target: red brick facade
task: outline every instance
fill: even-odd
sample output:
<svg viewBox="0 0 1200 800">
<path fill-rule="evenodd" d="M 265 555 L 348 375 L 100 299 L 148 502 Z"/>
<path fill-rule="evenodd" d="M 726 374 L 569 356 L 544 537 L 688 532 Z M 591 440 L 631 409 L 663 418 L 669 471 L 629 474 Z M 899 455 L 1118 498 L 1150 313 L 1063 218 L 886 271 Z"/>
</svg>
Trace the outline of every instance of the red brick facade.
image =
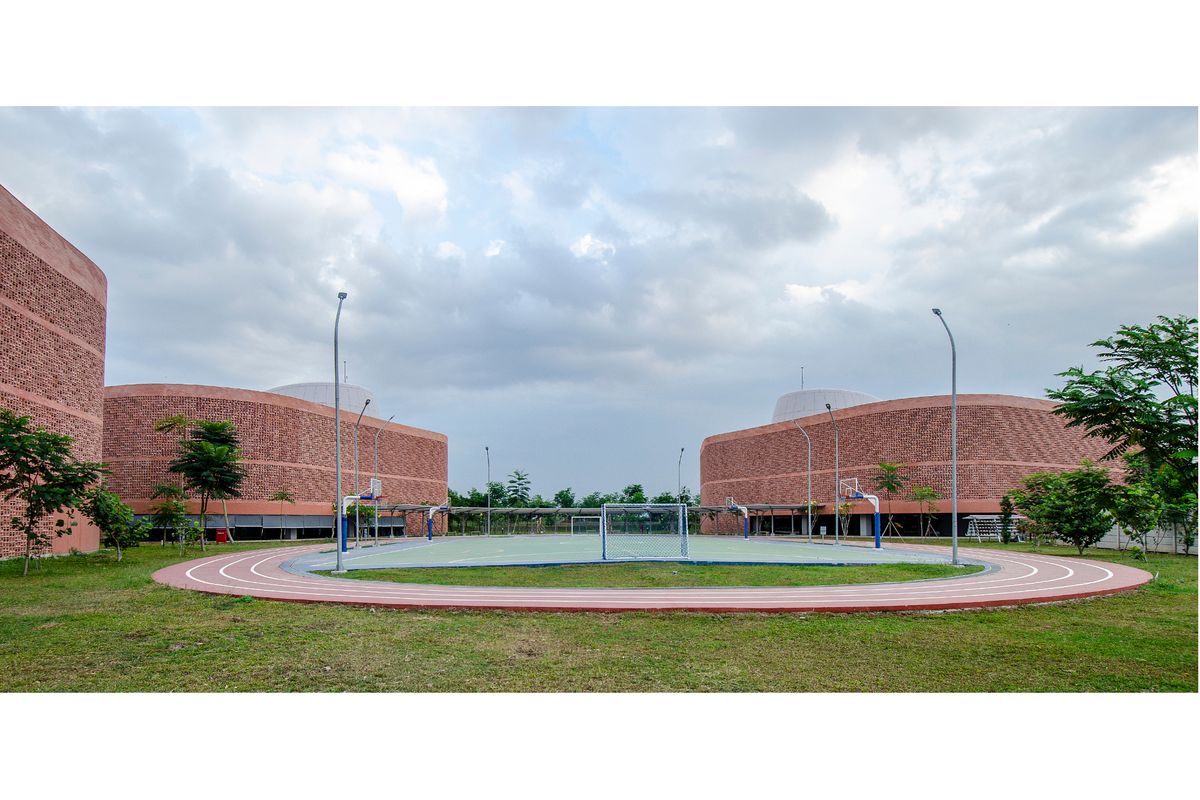
<svg viewBox="0 0 1200 800">
<path fill-rule="evenodd" d="M 1005 395 L 960 395 L 958 399 L 958 505 L 960 514 L 998 513 L 1000 497 L 1030 472 L 1071 470 L 1084 458 L 1099 462 L 1108 447 L 1102 440 L 1087 438 L 1052 413 L 1053 402 Z M 721 506 L 730 495 L 739 503 L 799 504 L 807 499 L 807 454 L 805 437 L 795 426 L 802 425 L 812 439 L 812 497 L 830 508 L 835 489 L 833 426 L 827 413 L 706 438 L 701 448 L 701 503 Z M 932 396 L 865 404 L 834 412 L 839 429 L 840 477 L 859 479 L 860 490 L 871 494 L 880 462 L 902 463 L 910 485 L 931 486 L 944 498 L 950 498 L 950 396 Z M 917 513 L 919 507 L 905 496 L 892 499 L 892 511 L 897 514 Z M 730 515 L 721 515 L 716 522 L 706 521 L 706 530 L 720 523 L 722 531 L 738 524 Z M 868 513 L 871 507 L 865 500 L 855 504 L 854 513 Z M 939 504 L 943 513 L 949 510 L 948 499 Z"/>
<path fill-rule="evenodd" d="M 152 504 L 151 493 L 155 485 L 179 480 L 166 467 L 177 451 L 178 435 L 154 432 L 155 421 L 174 415 L 235 422 L 242 442 L 248 475 L 242 489 L 242 498 L 227 503 L 230 514 L 278 514 L 281 506 L 266 499 L 277 490 L 293 491 L 297 503 L 283 506 L 285 515 L 330 515 L 335 495 L 333 408 L 266 392 L 205 386 L 148 384 L 106 387 L 104 395 L 104 458 L 112 472 L 110 486 L 139 513 L 147 512 Z M 366 492 L 374 467 L 375 431 L 383 429 L 379 436 L 379 470 L 387 503 L 441 503 L 447 496 L 447 438 L 442 434 L 393 423 L 384 428 L 385 421 L 364 415 L 360 426 L 359 463 L 360 487 Z M 354 412 L 342 411 L 342 492 L 354 494 Z M 424 519 L 410 514 L 409 531 L 424 530 Z M 198 502 L 193 501 L 189 510 L 198 512 Z"/>
<path fill-rule="evenodd" d="M 0 186 L 0 406 L 33 418 L 34 424 L 75 438 L 74 454 L 82 460 L 100 461 L 101 453 L 107 282 L 99 268 Z M 78 515 L 68 522 L 68 534 L 54 539 L 53 552 L 92 551 L 99 547 L 98 531 Z M 17 503 L 0 500 L 0 559 L 24 553 L 24 537 L 9 526 L 9 519 L 21 511 Z M 49 519 L 45 525 L 47 532 L 54 527 Z"/>
</svg>

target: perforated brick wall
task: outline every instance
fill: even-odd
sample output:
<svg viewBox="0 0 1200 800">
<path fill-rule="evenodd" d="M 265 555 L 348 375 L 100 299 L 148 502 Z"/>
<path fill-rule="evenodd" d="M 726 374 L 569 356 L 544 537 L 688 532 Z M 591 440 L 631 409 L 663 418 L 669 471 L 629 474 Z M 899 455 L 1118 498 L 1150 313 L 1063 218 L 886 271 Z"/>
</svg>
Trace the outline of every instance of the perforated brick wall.
<svg viewBox="0 0 1200 800">
<path fill-rule="evenodd" d="M 154 432 L 154 422 L 173 415 L 235 422 L 241 439 L 247 472 L 240 499 L 227 501 L 230 514 L 279 514 L 279 504 L 267 500 L 277 489 L 294 492 L 297 503 L 284 506 L 285 515 L 329 515 L 335 498 L 333 409 L 311 402 L 265 392 L 205 386 L 159 385 L 109 386 L 105 391 L 104 458 L 112 471 L 110 486 L 140 513 L 150 511 L 152 491 L 157 484 L 179 481 L 167 467 L 177 451 L 178 435 Z M 387 503 L 441 503 L 447 495 L 447 440 L 443 434 L 397 424 L 364 415 L 360 426 L 359 485 L 365 493 L 374 470 L 374 434 L 379 433 L 379 470 Z M 354 427 L 357 413 L 342 411 L 342 493 L 354 493 Z M 424 518 L 410 514 L 409 531 L 424 531 Z M 198 512 L 198 501 L 192 501 L 189 511 Z"/>
<path fill-rule="evenodd" d="M 31 417 L 35 425 L 75 438 L 74 455 L 82 460 L 101 460 L 105 333 L 106 279 L 98 267 L 0 186 L 0 406 Z M 67 519 L 66 535 L 54 538 L 51 552 L 90 551 L 99 548 L 98 531 L 81 518 Z M 0 500 L 0 558 L 24 554 L 24 535 L 12 529 L 8 521 L 23 510 L 17 502 Z M 46 533 L 56 531 L 53 518 L 42 525 Z"/>
<path fill-rule="evenodd" d="M 1040 471 L 1060 471 L 1075 468 L 1084 458 L 1099 462 L 1109 446 L 1102 440 L 1084 437 L 1078 428 L 1067 428 L 1064 420 L 1051 413 L 1053 402 L 1001 395 L 960 395 L 958 399 L 958 492 L 960 513 L 998 513 L 1001 495 L 1018 485 L 1021 476 Z M 835 450 L 833 424 L 825 414 L 708 437 L 701 448 L 701 503 L 720 506 L 730 495 L 741 504 L 758 503 L 798 504 L 806 501 L 808 475 L 806 441 L 796 424 L 804 427 L 812 441 L 812 498 L 831 507 L 835 489 Z M 871 494 L 880 462 L 902 463 L 910 485 L 932 486 L 944 499 L 951 496 L 949 395 L 870 403 L 834 412 L 839 429 L 839 477 L 859 479 L 860 489 Z M 704 530 L 735 530 L 738 523 L 731 515 L 722 515 L 715 521 L 705 521 Z M 892 511 L 898 514 L 918 513 L 918 505 L 904 497 L 892 498 Z M 869 513 L 869 502 L 855 503 L 854 513 Z"/>
</svg>

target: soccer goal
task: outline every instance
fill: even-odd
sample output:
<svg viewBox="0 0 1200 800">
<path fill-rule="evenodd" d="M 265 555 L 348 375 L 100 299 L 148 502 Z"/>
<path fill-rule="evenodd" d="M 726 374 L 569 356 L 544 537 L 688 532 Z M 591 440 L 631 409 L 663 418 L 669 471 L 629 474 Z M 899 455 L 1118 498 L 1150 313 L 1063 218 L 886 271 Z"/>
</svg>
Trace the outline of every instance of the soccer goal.
<svg viewBox="0 0 1200 800">
<path fill-rule="evenodd" d="M 673 560 L 689 558 L 688 549 L 687 510 L 683 504 L 604 504 L 600 524 L 602 555 L 603 560 Z"/>
<path fill-rule="evenodd" d="M 571 535 L 599 535 L 601 516 L 576 515 L 570 518 L 570 531 Z"/>
</svg>

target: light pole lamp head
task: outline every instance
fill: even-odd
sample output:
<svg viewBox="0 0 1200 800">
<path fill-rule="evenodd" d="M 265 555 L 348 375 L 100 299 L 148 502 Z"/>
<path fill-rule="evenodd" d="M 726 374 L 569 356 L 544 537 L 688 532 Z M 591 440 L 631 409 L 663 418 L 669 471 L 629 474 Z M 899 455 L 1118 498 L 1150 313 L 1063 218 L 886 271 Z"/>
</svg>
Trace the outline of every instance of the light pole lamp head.
<svg viewBox="0 0 1200 800">
<path fill-rule="evenodd" d="M 939 316 L 939 317 L 943 315 L 941 309 L 937 308 L 933 308 L 932 311 L 935 315 Z"/>
<path fill-rule="evenodd" d="M 826 410 L 831 412 L 831 404 L 829 403 L 825 403 Z"/>
<path fill-rule="evenodd" d="M 339 292 L 337 296 L 339 300 L 343 300 L 347 299 L 348 295 L 346 292 Z"/>
<path fill-rule="evenodd" d="M 364 408 L 370 404 L 371 400 L 370 398 L 367 398 L 364 403 Z"/>
</svg>

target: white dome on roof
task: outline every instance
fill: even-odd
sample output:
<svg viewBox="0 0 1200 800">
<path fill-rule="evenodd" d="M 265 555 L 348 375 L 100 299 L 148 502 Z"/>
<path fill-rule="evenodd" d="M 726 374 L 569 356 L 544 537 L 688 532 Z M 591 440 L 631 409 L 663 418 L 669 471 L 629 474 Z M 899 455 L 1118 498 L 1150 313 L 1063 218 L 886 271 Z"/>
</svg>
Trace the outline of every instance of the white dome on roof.
<svg viewBox="0 0 1200 800">
<path fill-rule="evenodd" d="M 293 384 L 272 388 L 269 392 L 334 407 L 334 382 L 312 382 Z M 340 386 L 340 410 L 357 412 L 362 410 L 366 401 L 370 399 L 373 405 L 375 401 L 373 393 L 364 387 L 343 382 Z"/>
<path fill-rule="evenodd" d="M 827 412 L 824 405 L 829 404 L 833 411 L 867 403 L 880 402 L 881 398 L 860 392 L 841 389 L 813 389 L 791 392 L 783 395 L 776 401 L 772 422 L 780 422 Z"/>
</svg>

